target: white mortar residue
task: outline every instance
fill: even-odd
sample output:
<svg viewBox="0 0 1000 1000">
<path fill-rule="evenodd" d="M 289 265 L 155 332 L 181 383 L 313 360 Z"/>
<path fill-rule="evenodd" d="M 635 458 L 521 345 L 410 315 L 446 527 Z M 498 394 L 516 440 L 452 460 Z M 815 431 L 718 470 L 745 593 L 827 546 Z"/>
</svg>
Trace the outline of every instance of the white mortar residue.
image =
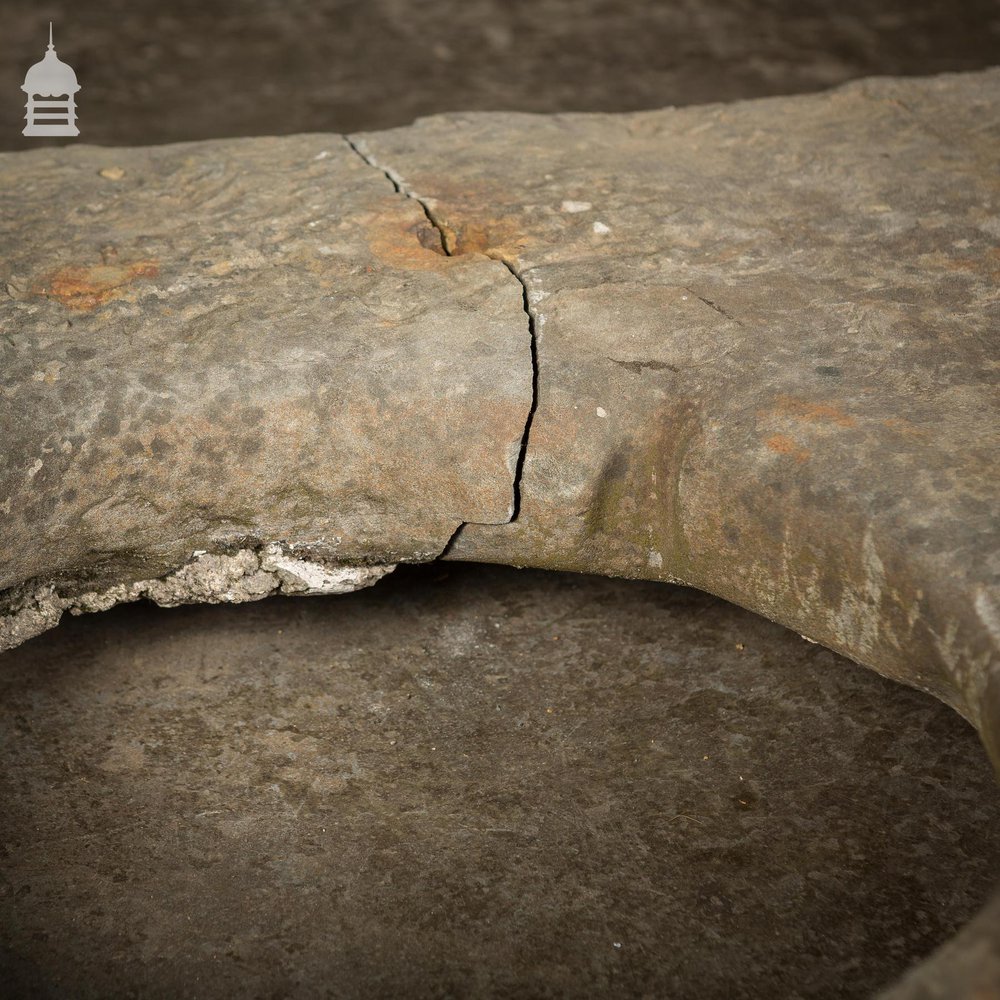
<svg viewBox="0 0 1000 1000">
<path fill-rule="evenodd" d="M 273 594 L 302 595 L 343 594 L 372 585 L 395 568 L 395 564 L 375 565 L 331 565 L 286 554 L 283 543 L 271 542 L 259 550 L 242 549 L 233 554 L 211 554 L 201 550 L 194 551 L 190 562 L 161 578 L 117 584 L 103 590 L 62 597 L 51 583 L 39 586 L 6 614 L 0 617 L 0 650 L 11 648 L 55 625 L 65 611 L 76 614 L 106 610 L 116 605 L 145 598 L 161 606 L 169 607 L 187 603 L 239 603 L 258 600 Z"/>
</svg>

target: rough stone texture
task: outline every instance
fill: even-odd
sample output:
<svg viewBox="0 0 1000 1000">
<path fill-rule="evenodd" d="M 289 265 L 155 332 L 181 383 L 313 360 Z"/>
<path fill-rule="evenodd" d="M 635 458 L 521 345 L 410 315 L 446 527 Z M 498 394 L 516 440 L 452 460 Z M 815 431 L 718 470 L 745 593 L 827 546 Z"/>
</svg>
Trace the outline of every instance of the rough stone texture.
<svg viewBox="0 0 1000 1000">
<path fill-rule="evenodd" d="M 38 604 L 38 592 L 54 585 L 66 596 L 163 576 L 188 562 L 198 549 L 226 555 L 276 542 L 295 543 L 297 556 L 320 563 L 358 566 L 437 557 L 463 520 L 504 520 L 511 514 L 513 471 L 531 395 L 529 337 L 519 285 L 497 261 L 448 259 L 418 205 L 398 194 L 339 137 L 324 136 L 107 151 L 91 148 L 2 156 L 0 166 L 0 357 L 0 589 L 34 581 L 8 602 Z"/>
<path fill-rule="evenodd" d="M 867 998 L 954 932 L 983 903 L 1000 869 L 1000 799 L 973 729 L 945 705 L 888 681 L 749 613 L 705 594 L 660 584 L 453 564 L 399 568 L 379 586 L 345 598 L 160 610 L 137 605 L 79 619 L 0 658 L 0 956 L 5 998 L 200 997 L 665 997 L 731 1000 Z"/>
<path fill-rule="evenodd" d="M 91 591 L 64 597 L 53 583 L 28 589 L 19 600 L 11 601 L 6 614 L 0 621 L 0 648 L 12 648 L 58 624 L 65 610 L 75 614 L 104 611 L 118 604 L 147 599 L 162 607 L 172 607 L 184 603 L 240 603 L 257 600 L 276 594 L 307 596 L 348 593 L 375 583 L 395 567 L 391 565 L 357 566 L 325 565 L 314 558 L 304 560 L 294 556 L 295 544 L 288 553 L 282 544 L 271 542 L 260 550 L 242 549 L 231 555 L 197 552 L 190 563 L 160 579 L 119 583 L 99 592 Z"/>
<path fill-rule="evenodd" d="M 1000 451 L 997 368 L 1000 261 L 1000 70 L 919 81 L 867 80 L 821 96 L 619 116 L 442 116 L 354 141 L 428 207 L 455 254 L 484 253 L 507 261 L 526 285 L 537 340 L 539 401 L 530 430 L 517 521 L 501 528 L 468 527 L 448 556 L 687 582 L 765 614 L 855 659 L 934 693 L 981 725 L 985 686 L 998 663 L 1000 554 L 996 458 Z"/>
<path fill-rule="evenodd" d="M 274 574 L 255 582 L 264 558 L 299 561 L 307 577 L 447 555 L 689 582 L 760 611 L 868 665 L 932 691 L 968 715 L 997 747 L 996 487 L 997 111 L 1000 73 L 972 77 L 856 85 L 823 97 L 625 116 L 452 116 L 354 142 L 425 204 L 444 233 L 449 260 L 415 200 L 406 201 L 336 136 L 7 157 L 0 161 L 4 260 L 2 392 L 5 578 L 11 609 L 40 593 L 82 607 L 173 586 L 180 571 L 192 597 L 226 593 L 182 575 L 197 551 L 240 564 L 255 593 L 276 590 Z M 527 320 L 509 267 L 524 282 L 533 319 L 538 391 L 519 483 L 518 451 L 532 394 Z"/>
<path fill-rule="evenodd" d="M 1000 989 L 1000 951 L 997 944 L 1000 925 L 1000 891 L 962 931 L 960 935 L 943 946 L 929 959 L 915 968 L 899 982 L 880 995 L 881 1000 L 955 1000 L 962 997 L 971 1000 L 992 1000 Z"/>
</svg>

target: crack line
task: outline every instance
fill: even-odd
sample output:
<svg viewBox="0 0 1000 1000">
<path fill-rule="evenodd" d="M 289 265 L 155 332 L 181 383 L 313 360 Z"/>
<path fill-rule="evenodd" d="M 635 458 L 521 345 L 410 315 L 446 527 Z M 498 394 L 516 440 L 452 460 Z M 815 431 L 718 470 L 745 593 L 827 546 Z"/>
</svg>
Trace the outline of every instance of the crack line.
<svg viewBox="0 0 1000 1000">
<path fill-rule="evenodd" d="M 400 179 L 390 168 L 384 167 L 376 161 L 374 157 L 363 151 L 349 135 L 343 135 L 342 137 L 351 150 L 369 166 L 381 172 L 392 185 L 396 192 L 413 201 L 420 207 L 427 221 L 437 233 L 440 241 L 442 253 L 447 256 L 453 256 L 452 249 L 449 244 L 445 229 L 440 225 L 429 207 L 423 200 L 407 189 Z"/>
<path fill-rule="evenodd" d="M 531 427 L 537 409 L 539 397 L 539 369 L 536 318 L 531 307 L 527 283 L 511 262 L 502 256 L 494 256 L 487 252 L 487 256 L 502 263 L 521 286 L 523 307 L 527 320 L 532 371 L 531 400 L 522 435 L 519 453 L 515 465 L 513 487 L 513 511 L 508 523 L 517 522 L 521 507 L 521 486 Z"/>
<path fill-rule="evenodd" d="M 521 487 L 530 431 L 538 403 L 538 384 L 539 378 L 538 345 L 536 318 L 531 307 L 527 283 L 511 261 L 495 252 L 487 250 L 485 256 L 502 264 L 521 287 L 523 308 L 527 321 L 532 372 L 530 405 L 526 417 L 513 476 L 513 497 L 512 512 L 506 524 L 517 522 L 521 507 Z M 369 166 L 381 172 L 392 185 L 395 191 L 419 205 L 426 219 L 439 235 L 442 250 L 445 256 L 455 256 L 449 228 L 440 223 L 427 203 L 408 188 L 392 169 L 381 164 L 370 154 L 366 152 L 349 136 L 343 135 L 343 139 L 350 149 Z M 468 522 L 461 522 L 448 541 L 437 558 L 443 558 L 450 552 Z"/>
<path fill-rule="evenodd" d="M 674 373 L 679 373 L 680 369 L 675 365 L 670 363 L 654 360 L 629 360 L 619 359 L 608 356 L 605 359 L 624 368 L 633 374 L 638 374 L 645 369 L 649 369 L 655 371 L 668 370 Z"/>
<path fill-rule="evenodd" d="M 685 290 L 709 307 L 730 321 L 741 327 L 745 327 L 743 323 L 715 302 L 699 294 L 691 288 L 685 286 Z"/>
<path fill-rule="evenodd" d="M 469 522 L 462 521 L 452 534 L 436 558 L 438 560 L 446 558 L 456 543 L 458 539 Z"/>
</svg>

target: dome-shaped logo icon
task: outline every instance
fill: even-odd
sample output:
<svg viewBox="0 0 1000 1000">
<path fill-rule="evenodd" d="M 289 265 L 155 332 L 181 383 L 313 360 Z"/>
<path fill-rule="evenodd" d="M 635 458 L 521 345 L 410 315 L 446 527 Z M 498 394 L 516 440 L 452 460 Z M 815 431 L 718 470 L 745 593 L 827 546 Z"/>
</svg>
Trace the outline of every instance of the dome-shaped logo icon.
<svg viewBox="0 0 1000 1000">
<path fill-rule="evenodd" d="M 50 21 L 50 35 L 48 47 L 43 59 L 29 68 L 21 88 L 27 95 L 25 136 L 57 136 L 72 137 L 80 134 L 76 122 L 75 94 L 81 89 L 73 69 L 58 58 L 52 39 L 52 25 Z"/>
</svg>

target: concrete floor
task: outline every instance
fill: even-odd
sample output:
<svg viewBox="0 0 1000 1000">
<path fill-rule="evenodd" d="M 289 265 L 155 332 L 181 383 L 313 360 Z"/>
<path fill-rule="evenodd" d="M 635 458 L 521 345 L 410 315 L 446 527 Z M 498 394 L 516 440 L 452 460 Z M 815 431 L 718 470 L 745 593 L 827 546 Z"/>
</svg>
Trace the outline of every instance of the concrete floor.
<svg viewBox="0 0 1000 1000">
<path fill-rule="evenodd" d="M 281 600 L 229 608 L 124 608 L 67 624 L 0 658 L 0 987 L 3 997 L 658 996 L 710 998 L 867 996 L 954 932 L 990 895 L 998 869 L 1000 797 L 973 730 L 938 702 L 891 684 L 744 611 L 686 589 L 453 564 L 400 570 L 374 590 L 344 598 Z M 42 8 L 1 0 L 0 150 L 38 146 L 21 137 L 23 71 L 42 54 L 50 16 L 61 55 L 78 70 L 83 141 L 137 144 L 216 136 L 382 128 L 450 109 L 625 110 L 814 90 L 862 75 L 973 69 L 997 62 L 1000 16 L 995 0 L 841 0 L 606 3 L 601 0 L 184 2 L 56 0 Z"/>
<path fill-rule="evenodd" d="M 253 605 L 162 610 L 140 605 L 79 619 L 0 657 L 1 815 L 0 937 L 8 996 L 95 997 L 535 996 L 858 997 L 869 995 L 954 932 L 989 896 L 999 861 L 1000 799 L 972 728 L 925 695 L 898 687 L 769 622 L 698 592 L 668 586 L 478 566 L 404 568 L 371 590 L 340 598 L 276 599 Z"/>
</svg>

